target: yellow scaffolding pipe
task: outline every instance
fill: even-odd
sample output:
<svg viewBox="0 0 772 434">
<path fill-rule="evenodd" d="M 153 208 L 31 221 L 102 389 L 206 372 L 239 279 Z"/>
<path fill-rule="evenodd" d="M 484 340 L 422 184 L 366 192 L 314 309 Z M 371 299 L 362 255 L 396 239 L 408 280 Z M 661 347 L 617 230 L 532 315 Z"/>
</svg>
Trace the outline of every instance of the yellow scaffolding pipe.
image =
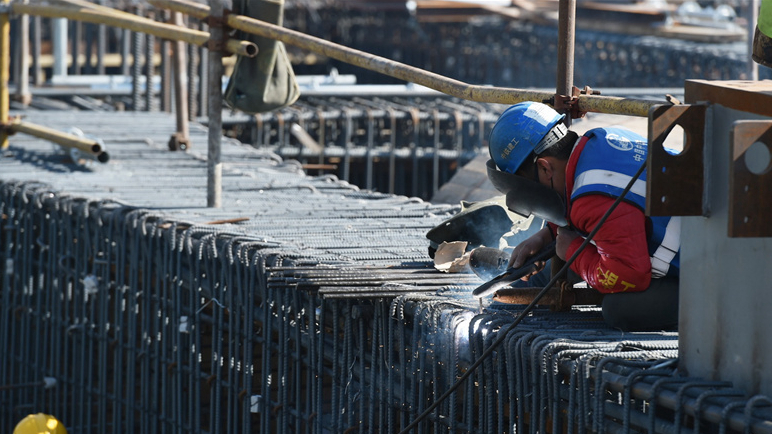
<svg viewBox="0 0 772 434">
<path fill-rule="evenodd" d="M 5 135 L 7 132 L 16 133 L 23 133 L 50 141 L 67 148 L 75 148 L 94 158 L 103 163 L 109 161 L 109 156 L 102 146 L 98 141 L 77 136 L 39 125 L 22 121 L 17 118 L 5 124 L 8 129 L 3 129 Z"/>
<path fill-rule="evenodd" d="M 53 18 L 65 18 L 98 24 L 103 24 L 149 34 L 162 38 L 172 40 L 178 40 L 199 46 L 205 46 L 210 38 L 210 33 L 158 22 L 153 20 L 105 7 L 86 7 L 77 5 L 59 6 L 34 4 L 12 3 L 10 8 L 14 14 L 23 14 Z M 226 43 L 227 50 L 240 56 L 254 57 L 257 53 L 258 48 L 255 44 L 248 41 L 229 39 Z"/>
<path fill-rule="evenodd" d="M 10 75 L 10 17 L 8 12 L 0 13 L 0 124 L 7 124 L 9 119 L 10 104 L 9 97 L 9 88 L 8 84 Z M 9 146 L 8 135 L 6 131 L 0 131 L 0 149 L 5 149 Z M 4 6 L 8 6 L 9 0 L 2 0 L 0 3 Z"/>
<path fill-rule="evenodd" d="M 269 38 L 351 64 L 410 82 L 416 83 L 449 95 L 472 101 L 488 103 L 514 104 L 525 101 L 546 101 L 554 97 L 554 93 L 510 88 L 501 88 L 469 84 L 371 54 L 343 46 L 276 25 L 252 18 L 236 15 L 227 15 L 225 22 L 229 27 L 249 33 Z M 592 95 L 579 95 L 577 105 L 580 111 L 647 117 L 651 107 L 665 102 Z M 209 6 L 182 0 L 148 0 L 152 5 L 180 12 L 201 19 L 206 18 L 209 14 Z"/>
</svg>

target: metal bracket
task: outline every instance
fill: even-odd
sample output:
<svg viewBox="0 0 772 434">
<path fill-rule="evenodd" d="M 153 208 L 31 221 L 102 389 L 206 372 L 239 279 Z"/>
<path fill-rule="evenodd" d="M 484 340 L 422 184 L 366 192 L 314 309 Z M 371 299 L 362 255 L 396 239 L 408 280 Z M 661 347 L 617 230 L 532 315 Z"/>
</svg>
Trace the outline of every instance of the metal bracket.
<svg viewBox="0 0 772 434">
<path fill-rule="evenodd" d="M 21 120 L 21 116 L 16 116 L 14 117 L 10 117 L 8 121 L 4 123 L 0 122 L 0 129 L 5 135 L 9 137 L 17 133 L 13 128 L 13 125 Z"/>
<path fill-rule="evenodd" d="M 731 161 L 729 171 L 729 200 L 728 237 L 772 237 L 772 204 L 768 200 L 772 195 L 772 163 L 769 158 L 772 153 L 772 121 L 736 121 L 732 127 L 730 149 Z M 752 169 L 748 168 L 748 158 L 756 158 L 755 162 L 766 167 Z M 757 148 L 760 155 L 747 154 L 752 147 Z"/>
<path fill-rule="evenodd" d="M 204 20 L 210 29 L 213 28 L 222 28 L 222 40 L 209 39 L 206 43 L 207 49 L 210 51 L 215 51 L 230 55 L 231 53 L 228 51 L 226 46 L 228 38 L 228 34 L 231 29 L 227 24 L 227 17 L 232 11 L 228 9 L 224 9 L 222 17 L 208 16 Z"/>
<path fill-rule="evenodd" d="M 600 95 L 601 91 L 595 90 L 586 85 L 581 91 L 578 87 L 574 86 L 572 88 L 572 95 L 570 96 L 555 94 L 551 99 L 543 101 L 552 105 L 557 112 L 562 113 L 566 113 L 573 119 L 583 118 L 587 112 L 579 111 L 577 102 L 580 95 Z"/>
<path fill-rule="evenodd" d="M 172 134 L 169 140 L 168 145 L 168 149 L 171 151 L 187 151 L 190 145 L 190 141 L 188 137 L 178 131 L 177 133 Z"/>
<path fill-rule="evenodd" d="M 707 106 L 703 105 L 657 105 L 649 111 L 647 175 L 647 187 L 646 214 L 652 216 L 691 216 L 706 215 L 703 194 L 704 190 L 705 118 Z M 664 141 L 676 125 L 681 126 L 686 134 L 683 149 L 680 153 L 674 154 L 664 148 Z"/>
</svg>

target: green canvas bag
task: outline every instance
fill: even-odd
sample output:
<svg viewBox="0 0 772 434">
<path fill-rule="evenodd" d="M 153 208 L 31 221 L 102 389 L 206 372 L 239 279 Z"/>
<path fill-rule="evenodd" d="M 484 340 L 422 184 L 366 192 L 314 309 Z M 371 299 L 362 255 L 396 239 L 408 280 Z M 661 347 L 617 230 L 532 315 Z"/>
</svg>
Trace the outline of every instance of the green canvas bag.
<svg viewBox="0 0 772 434">
<path fill-rule="evenodd" d="M 239 56 L 225 91 L 224 98 L 228 106 L 249 114 L 262 113 L 280 109 L 295 102 L 300 94 L 291 63 L 283 43 L 269 38 L 238 32 L 237 38 L 254 42 L 259 50 L 257 56 L 253 58 Z M 279 25 L 283 23 L 283 0 L 233 0 L 233 13 L 246 16 Z"/>
</svg>

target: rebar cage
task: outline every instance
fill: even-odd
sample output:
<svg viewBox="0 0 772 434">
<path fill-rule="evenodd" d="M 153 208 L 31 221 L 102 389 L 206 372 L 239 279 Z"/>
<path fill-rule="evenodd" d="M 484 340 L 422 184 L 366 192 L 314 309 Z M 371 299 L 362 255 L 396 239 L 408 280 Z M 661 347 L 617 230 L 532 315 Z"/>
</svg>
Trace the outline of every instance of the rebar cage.
<svg viewBox="0 0 772 434">
<path fill-rule="evenodd" d="M 100 113 L 88 119 L 110 136 L 105 142 L 113 143 L 111 169 L 78 170 L 51 160 L 49 146 L 30 143 L 10 146 L 17 159 L 3 159 L 0 186 L 2 290 L 0 294 L 0 426 L 8 432 L 25 414 L 43 412 L 59 417 L 70 433 L 103 432 L 273 432 L 396 432 L 404 428 L 445 392 L 489 346 L 499 346 L 462 386 L 417 426 L 417 432 L 682 432 L 770 432 L 769 398 L 751 397 L 729 383 L 689 377 L 677 370 L 677 333 L 623 333 L 606 327 L 596 306 L 577 306 L 565 313 L 539 308 L 497 343 L 522 306 L 485 303 L 482 307 L 469 293 L 482 282 L 472 274 L 440 274 L 428 263 L 424 233 L 458 209 L 405 197 L 362 191 L 332 177 L 310 177 L 272 156 L 233 142 L 225 143 L 224 191 L 230 192 L 222 210 L 195 207 L 191 193 L 202 194 L 203 185 L 174 183 L 158 171 L 161 153 L 168 176 L 205 171 L 205 164 L 192 153 L 168 153 L 148 139 L 136 139 L 138 128 L 125 126 L 126 117 Z M 152 134 L 155 122 L 171 122 L 155 113 L 134 119 L 145 134 Z M 85 186 L 92 175 L 105 185 L 94 197 Z"/>
</svg>

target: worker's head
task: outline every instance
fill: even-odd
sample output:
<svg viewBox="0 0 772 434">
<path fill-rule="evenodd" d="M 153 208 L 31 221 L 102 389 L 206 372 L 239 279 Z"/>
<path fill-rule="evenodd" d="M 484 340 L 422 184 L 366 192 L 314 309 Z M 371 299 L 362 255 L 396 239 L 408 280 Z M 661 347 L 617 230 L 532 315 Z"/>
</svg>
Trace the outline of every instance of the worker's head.
<svg viewBox="0 0 772 434">
<path fill-rule="evenodd" d="M 566 127 L 562 122 L 565 116 L 558 113 L 547 105 L 534 102 L 523 102 L 510 107 L 502 113 L 491 131 L 489 142 L 489 152 L 499 170 L 508 173 L 523 176 L 546 185 L 556 187 L 552 174 L 553 170 L 559 171 L 569 156 L 577 135 Z M 561 172 L 555 179 L 562 181 L 563 177 Z"/>
</svg>

